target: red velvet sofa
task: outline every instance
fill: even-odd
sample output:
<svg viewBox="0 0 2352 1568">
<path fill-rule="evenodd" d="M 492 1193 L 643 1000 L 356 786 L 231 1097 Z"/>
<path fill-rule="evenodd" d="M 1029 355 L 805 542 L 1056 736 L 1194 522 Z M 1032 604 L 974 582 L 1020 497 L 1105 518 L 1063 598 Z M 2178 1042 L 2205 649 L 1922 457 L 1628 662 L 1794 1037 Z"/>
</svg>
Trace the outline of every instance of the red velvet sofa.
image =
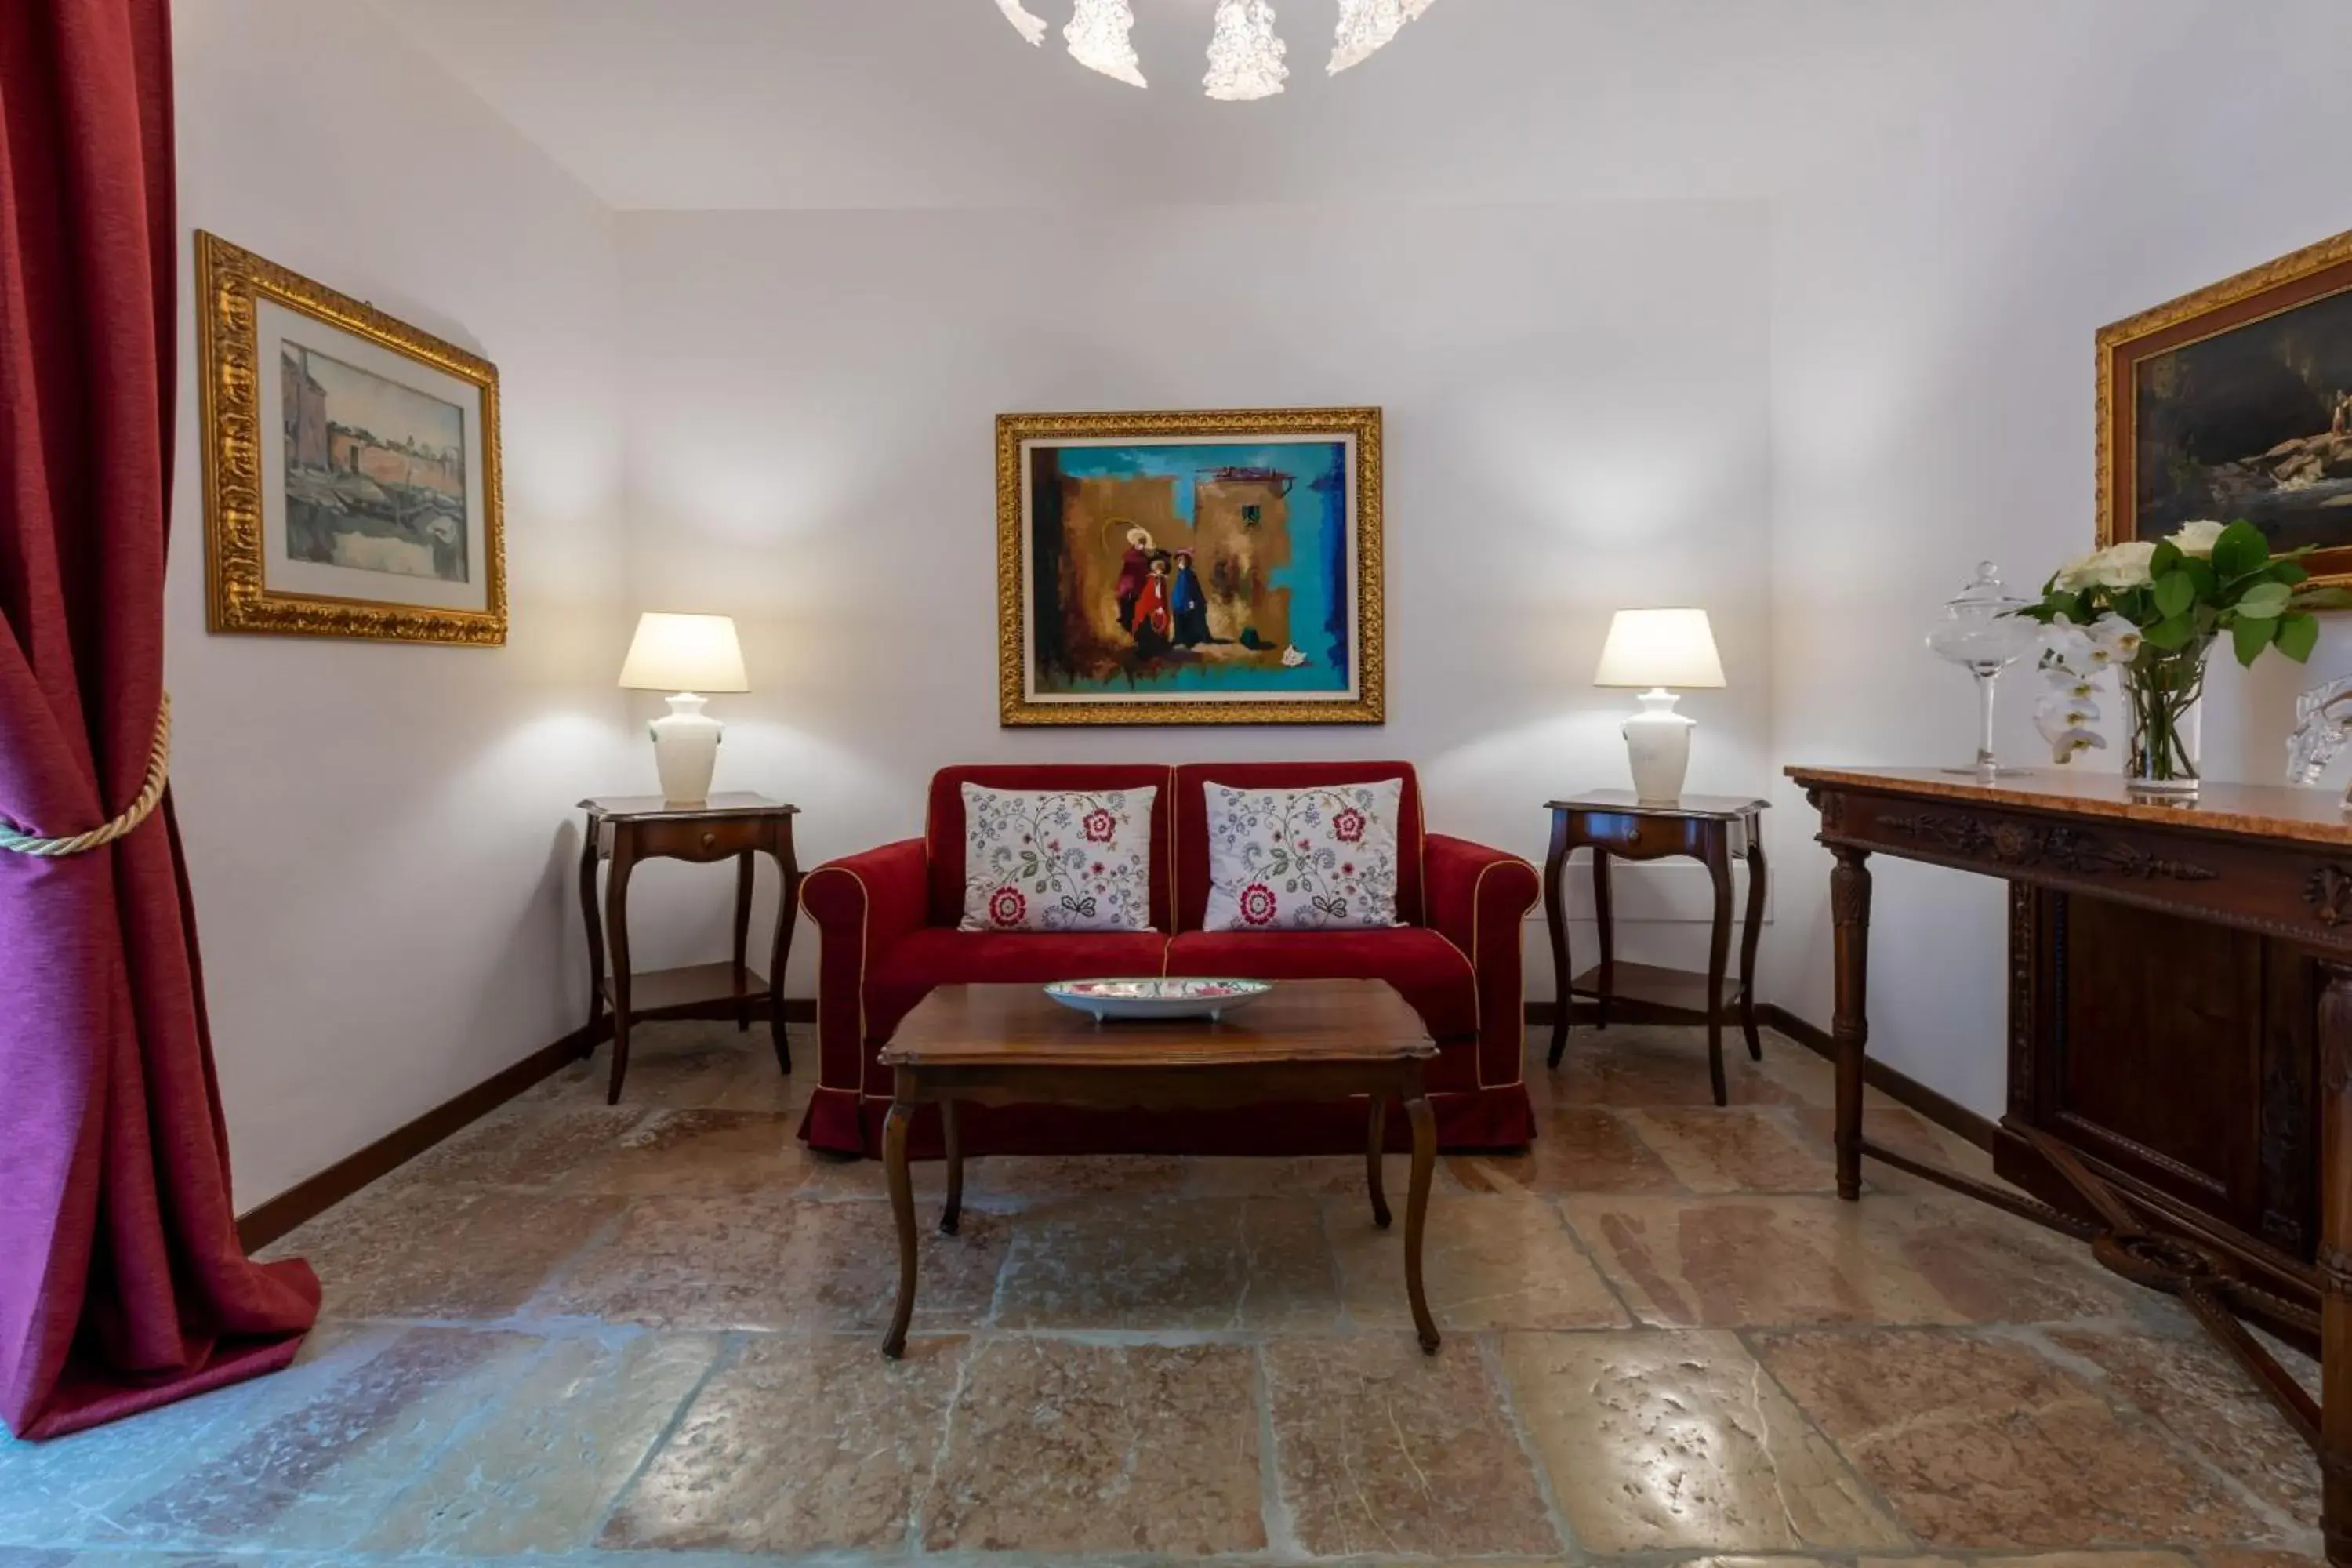
<svg viewBox="0 0 2352 1568">
<path fill-rule="evenodd" d="M 805 877 L 801 902 L 821 936 L 818 1016 L 821 1075 L 800 1133 L 812 1147 L 845 1153 L 877 1153 L 892 1084 L 876 1057 L 899 1022 L 933 986 L 949 984 L 1047 981 L 1156 973 L 1386 980 L 1417 1008 L 1442 1050 L 1427 1076 L 1441 1146 L 1456 1149 L 1515 1148 L 1530 1141 L 1534 1124 L 1523 1078 L 1522 921 L 1539 893 L 1537 872 L 1520 858 L 1424 830 L 1418 779 L 1406 763 L 999 765 L 947 767 L 932 778 L 925 835 L 826 863 Z M 1303 932 L 1210 932 L 1200 930 L 1209 892 L 1204 784 L 1289 788 L 1402 779 L 1398 928 Z M 965 830 L 961 787 L 966 782 L 1001 789 L 1156 789 L 1151 894 L 1156 931 L 1130 932 L 1050 933 L 961 932 Z M 1250 1114 L 1101 1112 L 1057 1107 L 967 1108 L 961 1131 L 969 1152 L 1345 1152 L 1361 1149 L 1362 1110 L 1336 1104 L 1269 1106 Z M 911 1132 L 917 1153 L 937 1152 L 936 1120 L 927 1112 Z"/>
</svg>

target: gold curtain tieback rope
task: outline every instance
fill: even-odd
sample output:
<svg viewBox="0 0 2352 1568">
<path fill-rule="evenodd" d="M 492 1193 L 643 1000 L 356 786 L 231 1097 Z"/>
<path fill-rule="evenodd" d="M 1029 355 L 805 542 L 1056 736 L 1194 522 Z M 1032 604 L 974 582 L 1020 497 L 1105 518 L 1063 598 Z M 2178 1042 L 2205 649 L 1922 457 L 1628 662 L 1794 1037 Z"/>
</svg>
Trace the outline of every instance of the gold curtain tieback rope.
<svg viewBox="0 0 2352 1568">
<path fill-rule="evenodd" d="M 84 853 L 117 840 L 136 829 L 151 814 L 162 798 L 167 781 L 171 753 L 172 713 L 170 695 L 164 692 L 160 702 L 153 745 L 142 792 L 121 814 L 98 828 L 69 837 L 41 837 L 25 832 L 4 816 L 0 816 L 0 848 L 38 858 L 59 858 Z"/>
</svg>

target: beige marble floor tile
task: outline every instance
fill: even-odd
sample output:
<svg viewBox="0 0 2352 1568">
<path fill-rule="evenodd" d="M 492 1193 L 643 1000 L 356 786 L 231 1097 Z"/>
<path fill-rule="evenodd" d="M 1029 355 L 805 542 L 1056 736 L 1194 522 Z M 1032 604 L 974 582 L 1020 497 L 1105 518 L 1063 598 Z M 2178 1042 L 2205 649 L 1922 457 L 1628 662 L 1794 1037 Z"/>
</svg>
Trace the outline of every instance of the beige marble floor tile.
<svg viewBox="0 0 2352 1568">
<path fill-rule="evenodd" d="M 2210 1341 L 2103 1331 L 2053 1329 L 2046 1337 L 2063 1352 L 2097 1364 L 2110 1381 L 2110 1390 L 2160 1423 L 2179 1444 L 2238 1480 L 2263 1500 L 2291 1517 L 2316 1522 L 2320 1503 L 2320 1479 L 2316 1457 L 2242 1370 Z"/>
<path fill-rule="evenodd" d="M 216 1542 L 249 1548 L 325 1549 L 344 1547 L 358 1538 L 459 1425 L 499 1402 L 541 1352 L 543 1342 L 529 1336 L 448 1328 L 413 1328 L 318 1391 L 316 1398 L 228 1436 L 233 1438 L 113 1521 L 127 1536 L 161 1542 Z"/>
<path fill-rule="evenodd" d="M 995 1155 L 971 1163 L 967 1171 L 967 1194 L 999 1208 L 1034 1208 L 1061 1203 L 1121 1198 L 1165 1197 L 1176 1194 L 1185 1184 L 1187 1162 L 1180 1156 L 1159 1154 L 1057 1156 Z"/>
<path fill-rule="evenodd" d="M 1182 1194 L 1202 1197 L 1354 1197 L 1363 1202 L 1369 1214 L 1369 1191 L 1363 1156 L 1352 1154 L 1286 1157 L 1213 1156 L 1187 1159 Z M 1384 1157 L 1382 1165 L 1384 1187 L 1393 1201 L 1406 1191 L 1410 1173 L 1410 1156 L 1391 1152 Z M 1441 1158 L 1433 1173 L 1433 1191 L 1461 1191 L 1446 1169 L 1447 1162 Z"/>
<path fill-rule="evenodd" d="M 1680 1184 L 1675 1173 L 1634 1130 L 1624 1112 L 1597 1107 L 1570 1107 L 1538 1112 L 1535 1140 L 1524 1152 L 1447 1156 L 1441 1163 L 1465 1191 L 1517 1192 L 1549 1194 L 1576 1192 L 1617 1193 L 1661 1193 L 1676 1191 Z"/>
<path fill-rule="evenodd" d="M 815 1042 L 807 1031 L 795 1028 L 790 1036 L 797 1071 L 789 1077 L 778 1072 L 764 1019 L 741 1034 L 727 1020 L 682 1020 L 637 1024 L 632 1028 L 630 1066 L 625 1080 L 623 1106 L 642 1109 L 716 1109 L 785 1110 L 805 1104 L 808 1090 L 799 1079 L 814 1080 Z M 601 1104 L 610 1075 L 612 1047 L 608 1041 L 587 1060 L 572 1062 L 523 1097 L 530 1103 Z"/>
<path fill-rule="evenodd" d="M 1492 1328 L 1586 1328 L 1627 1326 L 1632 1320 L 1549 1202 L 1522 1194 L 1432 1198 L 1424 1238 L 1423 1276 L 1430 1308 L 1442 1331 L 1467 1332 Z M 1351 1321 L 1366 1327 L 1403 1328 L 1412 1324 L 1404 1271 L 1404 1217 L 1401 1198 L 1392 1198 L 1393 1222 L 1389 1230 L 1375 1229 L 1367 1215 L 1341 1200 L 1325 1200 L 1327 1226 L 1342 1278 L 1345 1305 Z"/>
<path fill-rule="evenodd" d="M 1514 1405 L 1549 1474 L 1552 1491 L 1581 1545 L 1599 1553 L 1682 1549 L 1794 1551 L 1906 1545 L 1906 1537 L 1878 1509 L 1831 1446 L 1813 1431 L 1733 1334 L 1718 1331 L 1582 1334 L 1508 1334 L 1500 1352 Z"/>
<path fill-rule="evenodd" d="M 2205 1568 L 2312 1568 L 2325 1561 L 2322 1549 L 2316 1545 L 2305 1552 L 2284 1549 L 2218 1549 L 2199 1553 L 2199 1559 Z M 2095 1564 L 2086 1564 L 2086 1568 L 2095 1568 Z"/>
<path fill-rule="evenodd" d="M 882 1160 L 856 1158 L 843 1159 L 812 1153 L 807 1176 L 798 1191 L 803 1197 L 820 1200 L 887 1200 L 887 1173 Z M 940 1215 L 939 1203 L 946 1189 L 946 1165 L 940 1160 L 910 1161 L 909 1176 L 927 1224 L 936 1225 Z M 970 1158 L 966 1163 L 966 1202 L 976 1201 L 988 1167 L 994 1156 Z"/>
<path fill-rule="evenodd" d="M 1009 1328 L 1086 1328 L 1178 1331 L 1321 1329 L 1338 1325 L 1339 1300 L 1330 1255 L 1313 1199 L 1199 1199 L 1084 1201 L 1017 1216 L 998 1302 L 999 1323 Z"/>
<path fill-rule="evenodd" d="M 1244 1552 L 1265 1547 L 1254 1352 L 1237 1345 L 1098 1345 L 1051 1340 L 998 1339 L 978 1349 L 958 1404 L 940 1475 L 922 1508 L 921 1538 L 927 1550 L 1054 1553 Z"/>
<path fill-rule="evenodd" d="M 542 1190 L 575 1181 L 581 1170 L 595 1164 L 649 1114 L 643 1108 L 565 1104 L 561 1107 L 510 1105 L 476 1122 L 396 1171 L 383 1184 L 387 1188 L 413 1184 L 436 1187 L 502 1186 Z"/>
<path fill-rule="evenodd" d="M 830 1331 L 877 1335 L 887 1326 L 896 1301 L 898 1271 L 895 1221 L 887 1203 L 818 1203 L 799 1205 L 782 1266 L 803 1325 Z M 924 1209 L 919 1227 L 918 1291 L 912 1323 L 918 1331 L 958 1332 L 986 1323 L 1012 1239 L 1011 1224 L 1005 1216 L 967 1209 L 954 1237 L 938 1233 L 936 1206 Z"/>
<path fill-rule="evenodd" d="M 1298 1543 L 1308 1555 L 1434 1556 L 1543 1555 L 1561 1550 L 1526 1456 L 1507 1424 L 1499 1393 L 1473 1342 L 1457 1338 L 1434 1356 L 1424 1356 L 1410 1335 L 1381 1333 L 1335 1339 L 1297 1338 L 1273 1342 L 1263 1351 L 1280 1492 Z"/>
<path fill-rule="evenodd" d="M 608 1520 L 601 1543 L 609 1548 L 787 1553 L 858 1550 L 891 1552 L 905 1547 L 919 1500 L 927 1494 L 970 1342 L 961 1338 L 910 1339 L 903 1360 L 889 1361 L 868 1338 L 771 1339 L 753 1338 L 705 1384 L 680 1424 Z"/>
<path fill-rule="evenodd" d="M 809 1203 L 781 1193 L 754 1190 L 634 1200 L 612 1237 L 584 1256 L 533 1310 L 672 1330 L 849 1331 L 879 1329 L 895 1300 L 898 1263 L 895 1225 L 886 1203 Z M 984 1319 L 1006 1243 L 1006 1222 L 999 1215 L 967 1214 L 960 1237 L 943 1237 L 929 1224 L 920 1232 L 917 1325 L 968 1329 Z"/>
<path fill-rule="evenodd" d="M 332 1397 L 334 1388 L 412 1331 L 391 1325 L 328 1322 L 307 1335 L 292 1366 L 271 1376 L 241 1382 L 121 1421 L 43 1442 L 17 1441 L 0 1434 L 0 1542 L 31 1544 L 124 1539 L 122 1524 L 147 1500 L 172 1493 L 187 1472 L 214 1461 L 255 1432 L 293 1411 L 312 1408 Z"/>
<path fill-rule="evenodd" d="M 1560 1067 L 1549 1071 L 1552 1095 L 1559 1105 L 1625 1107 L 1710 1106 L 1714 1104 L 1704 1030 L 1672 1026 L 1612 1025 L 1607 1031 L 1580 1027 L 1571 1030 Z M 1749 1058 L 1737 1030 L 1728 1030 L 1725 1041 L 1727 1085 L 1730 1105 L 1801 1103 L 1805 1096 Z"/>
<path fill-rule="evenodd" d="M 615 1342 L 586 1337 L 553 1340 L 499 1402 L 434 1459 L 428 1471 L 401 1493 L 359 1543 L 366 1550 L 447 1553 L 474 1560 L 528 1552 L 561 1552 L 592 1545 L 600 1521 L 709 1369 L 721 1348 L 717 1337 L 635 1334 Z"/>
<path fill-rule="evenodd" d="M 2266 1539 L 2266 1525 L 2153 1426 L 2122 1420 L 2095 1389 L 2021 1342 L 1944 1331 L 1877 1330 L 1860 1333 L 1798 1332 L 1761 1335 L 1756 1341 L 1761 1361 L 1916 1538 L 1936 1547 L 1980 1549 L 2079 1548 L 2100 1545 L 2244 1542 Z"/>
<path fill-rule="evenodd" d="M 600 1148 L 579 1158 L 563 1183 L 566 1190 L 646 1196 L 752 1189 L 782 1193 L 794 1192 L 810 1177 L 815 1163 L 796 1136 L 796 1118 L 777 1112 L 706 1110 L 664 1110 L 644 1113 L 640 1121 Z"/>
<path fill-rule="evenodd" d="M 266 1251 L 268 1257 L 297 1256 L 309 1259 L 323 1283 L 325 1317 L 497 1320 L 516 1312 L 617 1218 L 623 1204 L 616 1198 L 492 1189 L 465 1190 L 394 1184 L 365 1192 L 301 1226 Z"/>
<path fill-rule="evenodd" d="M 1857 1205 L 1815 1196 L 1727 1196 L 1700 1199 L 1575 1197 L 1561 1199 L 1562 1210 L 1643 1321 L 1667 1326 L 1726 1327 L 1825 1323 L 1940 1323 L 2051 1321 L 2125 1313 L 2125 1289 L 2068 1239 L 1964 1200 L 1872 1194 Z"/>
<path fill-rule="evenodd" d="M 1968 1568 L 1970 1563 L 1985 1568 L 2194 1568 L 2196 1560 L 2182 1552 L 2170 1551 L 2116 1551 L 2112 1552 L 2056 1552 L 2026 1555 L 1979 1557 L 1965 1560 L 1927 1555 L 1912 1556 L 1864 1555 L 1859 1558 L 1854 1568 Z"/>
<path fill-rule="evenodd" d="M 1872 1142 L 1909 1157 L 1944 1166 L 1958 1173 L 1984 1181 L 1997 1181 L 1990 1154 L 1957 1134 L 1943 1129 L 1910 1109 L 1891 1100 L 1873 1090 L 1865 1100 L 1864 1132 Z M 1864 1159 L 1863 1169 L 1865 1184 L 1875 1190 L 1928 1195 L 1939 1190 L 1935 1184 L 1874 1159 Z M 1826 1107 L 1799 1107 L 1794 1112 L 1801 1137 L 1825 1159 L 1833 1159 L 1834 1110 Z"/>
<path fill-rule="evenodd" d="M 1764 1056 L 1760 1067 L 1763 1074 L 1781 1085 L 1796 1100 L 1809 1105 L 1832 1106 L 1835 1100 L 1834 1063 L 1799 1042 L 1769 1028 L 1763 1031 Z"/>
<path fill-rule="evenodd" d="M 1653 1108 L 1627 1113 L 1633 1128 L 1690 1191 L 1701 1193 L 1746 1192 L 1835 1192 L 1834 1163 L 1804 1138 L 1790 1113 L 1780 1109 Z"/>
</svg>

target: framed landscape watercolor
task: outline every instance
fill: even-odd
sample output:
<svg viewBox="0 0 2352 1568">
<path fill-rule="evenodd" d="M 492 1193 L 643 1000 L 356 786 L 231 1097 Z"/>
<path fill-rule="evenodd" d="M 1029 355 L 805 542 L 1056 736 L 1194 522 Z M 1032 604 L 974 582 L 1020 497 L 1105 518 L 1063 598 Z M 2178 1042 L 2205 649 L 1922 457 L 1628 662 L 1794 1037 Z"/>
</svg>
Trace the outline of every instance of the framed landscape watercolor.
<svg viewBox="0 0 2352 1568">
<path fill-rule="evenodd" d="M 1379 723 L 1384 721 L 1381 574 L 1381 416 L 1377 407 L 1171 413 L 1002 415 L 997 423 L 1000 711 L 1003 724 Z"/>
<path fill-rule="evenodd" d="M 2190 520 L 2244 520 L 2262 531 L 2273 549 L 2315 546 L 2305 563 L 2317 580 L 2352 584 L 2352 232 L 2336 237 L 2106 328 L 2098 334 L 2100 456 L 2099 544 L 2165 537 Z"/>
<path fill-rule="evenodd" d="M 201 415 L 205 449 L 209 626 L 215 632 L 331 636 L 429 643 L 502 645 L 508 624 L 499 479 L 498 373 L 487 361 L 202 231 L 196 237 Z"/>
</svg>

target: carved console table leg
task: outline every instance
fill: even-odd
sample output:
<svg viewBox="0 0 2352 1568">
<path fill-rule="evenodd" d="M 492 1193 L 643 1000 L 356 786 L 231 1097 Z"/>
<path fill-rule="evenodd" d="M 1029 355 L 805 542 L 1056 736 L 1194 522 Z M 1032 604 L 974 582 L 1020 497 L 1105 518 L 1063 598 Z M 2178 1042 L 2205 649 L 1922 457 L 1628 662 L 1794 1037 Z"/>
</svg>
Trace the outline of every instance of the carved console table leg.
<svg viewBox="0 0 2352 1568">
<path fill-rule="evenodd" d="M 2326 983 L 2319 1005 L 2321 1229 L 2317 1256 L 2321 1297 L 2322 1382 L 2320 1459 L 2323 1483 L 2322 1524 L 2328 1561 L 2340 1568 L 2352 1563 L 2352 964 L 2326 963 Z"/>
<path fill-rule="evenodd" d="M 1570 1007 L 1570 976 L 1566 913 L 1562 883 L 1570 847 L 1568 814 L 1556 810 L 1544 878 L 1545 904 L 1555 983 L 1555 1012 L 1547 1065 L 1555 1068 L 1560 1064 L 1566 1045 Z"/>
<path fill-rule="evenodd" d="M 1867 1037 L 1867 949 L 1872 885 L 1867 851 L 1841 845 L 1832 845 L 1835 863 L 1831 880 L 1835 973 L 1832 1034 L 1837 1049 L 1835 1142 L 1838 1196 L 1848 1201 L 1859 1200 L 1863 1137 L 1864 1067 Z"/>
<path fill-rule="evenodd" d="M 606 949 L 598 900 L 597 875 L 601 858 L 601 818 L 592 811 L 586 818 L 577 888 L 588 942 L 591 984 L 589 1017 L 582 1035 L 580 1055 L 583 1059 L 593 1055 L 604 1007 Z"/>
</svg>

